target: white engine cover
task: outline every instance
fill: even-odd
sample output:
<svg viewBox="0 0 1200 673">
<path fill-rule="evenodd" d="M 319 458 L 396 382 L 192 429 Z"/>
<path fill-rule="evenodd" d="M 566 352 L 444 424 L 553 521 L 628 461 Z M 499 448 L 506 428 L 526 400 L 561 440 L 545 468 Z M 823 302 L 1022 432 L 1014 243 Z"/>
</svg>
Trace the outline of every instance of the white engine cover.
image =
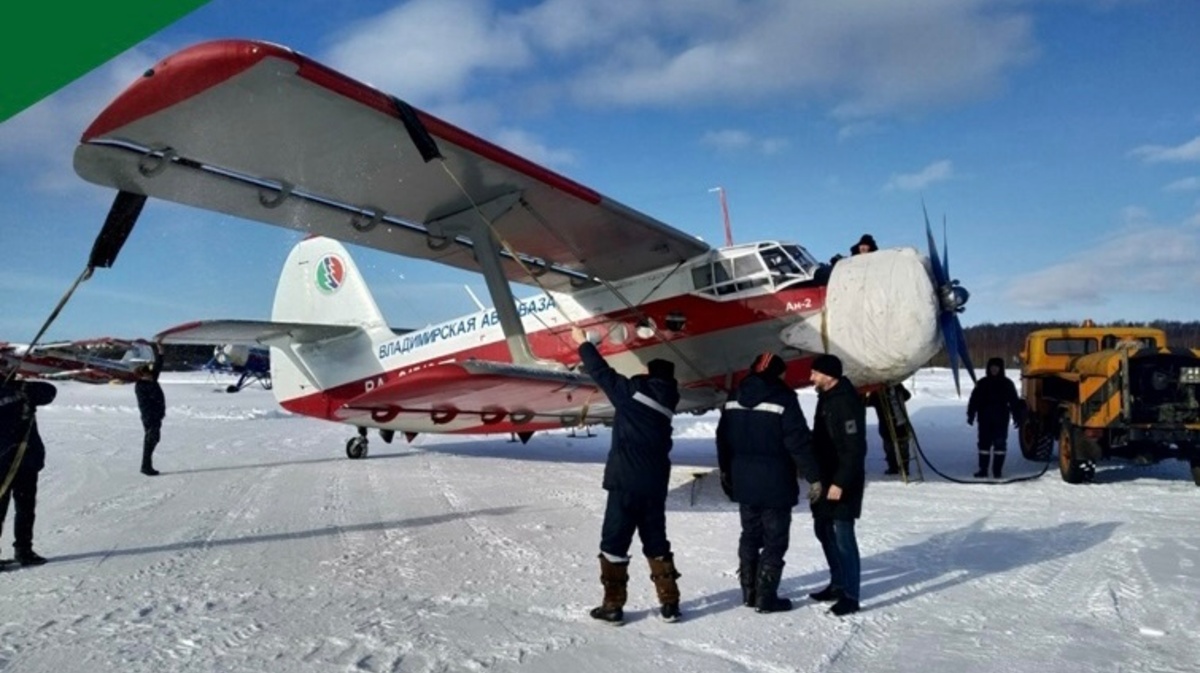
<svg viewBox="0 0 1200 673">
<path fill-rule="evenodd" d="M 856 385 L 899 381 L 909 376 L 940 350 L 942 342 L 937 323 L 939 306 L 926 257 L 913 248 L 883 250 L 842 259 L 833 267 L 823 310 L 784 330 L 780 336 L 789 345 L 807 352 L 835 354 L 843 361 L 845 374 Z"/>
</svg>

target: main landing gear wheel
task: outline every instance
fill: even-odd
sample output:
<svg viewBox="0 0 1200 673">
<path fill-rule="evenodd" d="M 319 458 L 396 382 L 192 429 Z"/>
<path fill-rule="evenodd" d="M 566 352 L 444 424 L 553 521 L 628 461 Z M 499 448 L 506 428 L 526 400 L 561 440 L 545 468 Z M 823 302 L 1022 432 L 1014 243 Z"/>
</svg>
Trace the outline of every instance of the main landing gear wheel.
<svg viewBox="0 0 1200 673">
<path fill-rule="evenodd" d="M 1059 441 L 1059 464 L 1061 476 L 1064 482 L 1072 484 L 1078 484 L 1091 481 L 1094 476 L 1095 468 L 1090 462 L 1077 459 L 1075 455 L 1077 441 L 1076 432 L 1069 424 L 1064 422 Z"/>
<path fill-rule="evenodd" d="M 355 436 L 347 441 L 346 446 L 346 454 L 349 459 L 362 459 L 366 457 L 368 453 L 368 441 L 366 437 L 360 436 Z"/>
</svg>

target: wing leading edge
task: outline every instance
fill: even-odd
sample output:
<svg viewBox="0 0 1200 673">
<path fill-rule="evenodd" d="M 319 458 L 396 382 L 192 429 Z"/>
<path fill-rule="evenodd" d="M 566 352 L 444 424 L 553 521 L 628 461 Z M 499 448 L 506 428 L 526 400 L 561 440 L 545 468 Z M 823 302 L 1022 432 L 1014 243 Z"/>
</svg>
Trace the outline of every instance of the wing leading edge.
<svg viewBox="0 0 1200 673">
<path fill-rule="evenodd" d="M 288 49 L 260 42 L 228 40 L 199 44 L 164 59 L 113 101 L 84 133 L 75 155 L 75 170 L 85 179 L 99 184 L 286 227 L 300 229 L 373 248 L 480 271 L 462 226 L 478 222 L 480 211 L 493 223 L 494 229 L 524 260 L 545 287 L 565 291 L 584 286 L 590 276 L 614 281 L 687 259 L 708 250 L 708 244 Z M 530 276 L 510 259 L 504 266 L 508 279 L 531 284 Z"/>
</svg>

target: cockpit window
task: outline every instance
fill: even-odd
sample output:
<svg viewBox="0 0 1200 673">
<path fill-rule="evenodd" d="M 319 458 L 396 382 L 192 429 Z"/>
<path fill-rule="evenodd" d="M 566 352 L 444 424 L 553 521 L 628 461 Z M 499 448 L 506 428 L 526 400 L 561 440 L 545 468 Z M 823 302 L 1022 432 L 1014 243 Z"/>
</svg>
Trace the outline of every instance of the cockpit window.
<svg viewBox="0 0 1200 673">
<path fill-rule="evenodd" d="M 819 266 L 815 260 L 800 246 L 767 242 L 754 247 L 747 246 L 719 251 L 710 261 L 691 269 L 693 285 L 697 292 L 724 297 L 752 292 L 759 293 L 810 280 Z"/>
</svg>

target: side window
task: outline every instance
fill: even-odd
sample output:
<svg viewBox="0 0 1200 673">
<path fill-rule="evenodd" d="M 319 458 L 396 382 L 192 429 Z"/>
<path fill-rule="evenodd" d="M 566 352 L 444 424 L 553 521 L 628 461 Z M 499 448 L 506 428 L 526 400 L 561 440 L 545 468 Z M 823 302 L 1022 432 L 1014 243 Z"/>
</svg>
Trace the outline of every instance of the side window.
<svg viewBox="0 0 1200 673">
<path fill-rule="evenodd" d="M 1048 355 L 1082 355 L 1097 351 L 1097 342 L 1095 339 L 1081 338 L 1062 338 L 1060 339 L 1047 339 L 1045 343 L 1045 353 Z"/>
<path fill-rule="evenodd" d="M 733 260 L 733 275 L 739 278 L 743 278 L 763 271 L 764 268 L 759 256 L 755 254 L 739 256 Z"/>
<path fill-rule="evenodd" d="M 693 269 L 692 273 L 694 289 L 699 290 L 703 290 L 712 286 L 713 282 L 712 264 L 704 264 Z"/>
</svg>

